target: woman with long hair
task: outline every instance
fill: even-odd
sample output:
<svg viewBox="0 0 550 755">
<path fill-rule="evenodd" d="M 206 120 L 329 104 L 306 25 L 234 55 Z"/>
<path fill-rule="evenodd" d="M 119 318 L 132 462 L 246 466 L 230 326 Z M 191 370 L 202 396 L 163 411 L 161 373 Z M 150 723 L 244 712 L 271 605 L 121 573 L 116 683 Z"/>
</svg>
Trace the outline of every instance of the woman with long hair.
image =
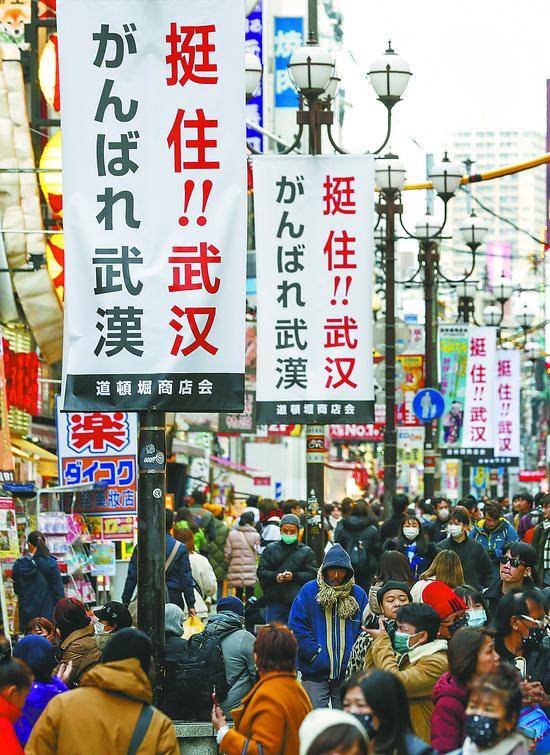
<svg viewBox="0 0 550 755">
<path fill-rule="evenodd" d="M 420 520 L 414 515 L 407 514 L 403 522 L 400 533 L 395 540 L 386 541 L 384 547 L 387 549 L 394 549 L 404 554 L 408 559 L 415 581 L 430 567 L 437 553 L 436 545 L 429 541 L 427 535 L 423 532 Z"/>
<path fill-rule="evenodd" d="M 438 552 L 428 569 L 421 574 L 418 581 L 413 587 L 411 591 L 412 597 L 414 602 L 422 602 L 422 593 L 425 587 L 432 581 L 440 581 L 445 583 L 452 589 L 464 584 L 464 574 L 461 562 L 458 556 L 454 551 L 448 550 L 443 550 Z"/>
<path fill-rule="evenodd" d="M 97 646 L 94 628 L 82 602 L 73 598 L 64 598 L 55 606 L 54 617 L 56 627 L 60 634 L 59 657 L 60 666 L 72 662 L 72 670 L 68 683 L 70 687 L 78 684 L 83 674 L 100 661 L 101 653 Z"/>
<path fill-rule="evenodd" d="M 369 602 L 369 609 L 372 614 L 380 615 L 382 612 L 377 600 L 377 592 L 387 581 L 405 582 L 410 588 L 414 583 L 414 579 L 407 556 L 395 550 L 386 550 L 381 555 L 378 564 L 377 572 L 372 580 L 372 584 L 368 592 Z"/>
<path fill-rule="evenodd" d="M 342 700 L 343 710 L 355 716 L 364 727 L 369 737 L 369 755 L 436 755 L 433 749 L 413 734 L 409 709 L 409 702 L 402 682 L 392 673 L 381 670 L 373 670 L 351 678 L 342 688 Z"/>
<path fill-rule="evenodd" d="M 254 526 L 254 513 L 250 509 L 242 514 L 236 527 L 230 531 L 225 543 L 224 552 L 226 561 L 228 565 L 227 579 L 228 587 L 234 589 L 237 596 L 245 603 L 253 595 L 257 577 L 257 555 L 260 542 L 260 536 Z"/>
<path fill-rule="evenodd" d="M 14 590 L 18 597 L 19 617 L 20 626 L 25 627 L 33 619 L 40 617 L 52 620 L 55 604 L 65 596 L 62 580 L 56 560 L 49 552 L 44 535 L 38 531 L 33 531 L 27 537 L 28 554 L 18 559 L 13 566 L 13 576 Z"/>
</svg>

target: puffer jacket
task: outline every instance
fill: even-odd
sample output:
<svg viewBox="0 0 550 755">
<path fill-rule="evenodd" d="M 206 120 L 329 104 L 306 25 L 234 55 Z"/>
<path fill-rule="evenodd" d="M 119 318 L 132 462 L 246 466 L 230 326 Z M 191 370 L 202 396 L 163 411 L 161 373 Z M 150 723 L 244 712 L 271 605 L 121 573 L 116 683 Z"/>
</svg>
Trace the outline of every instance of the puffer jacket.
<svg viewBox="0 0 550 755">
<path fill-rule="evenodd" d="M 208 558 L 213 568 L 218 582 L 225 580 L 227 573 L 227 563 L 225 557 L 224 550 L 226 541 L 229 534 L 229 528 L 220 520 L 214 518 L 215 538 L 209 543 L 208 550 Z"/>
<path fill-rule="evenodd" d="M 46 683 L 42 682 L 34 682 L 24 704 L 21 717 L 14 727 L 20 743 L 24 746 L 28 740 L 34 726 L 42 713 L 50 701 L 57 695 L 68 690 L 67 686 L 57 677 L 52 677 L 51 681 Z"/>
<path fill-rule="evenodd" d="M 228 564 L 227 580 L 229 587 L 253 587 L 256 582 L 256 556 L 260 541 L 260 536 L 252 525 L 238 526 L 229 532 L 224 549 L 225 558 Z"/>
<path fill-rule="evenodd" d="M 509 522 L 502 516 L 500 522 L 494 530 L 490 531 L 485 529 L 485 519 L 480 519 L 474 526 L 468 536 L 481 543 L 487 552 L 493 563 L 496 563 L 503 551 L 503 547 L 506 542 L 514 542 L 519 540 L 518 534 Z"/>
<path fill-rule="evenodd" d="M 50 702 L 34 728 L 26 748 L 27 755 L 104 755 L 108 753 L 126 753 L 142 707 L 151 704 L 152 694 L 150 682 L 137 659 L 131 658 L 122 661 L 100 664 L 84 676 L 81 688 L 55 696 Z M 153 753 L 161 755 L 180 755 L 173 724 L 167 716 L 155 709 L 145 736 L 138 750 L 138 755 Z"/>
<path fill-rule="evenodd" d="M 432 716 L 431 744 L 439 753 L 447 753 L 460 747 L 464 740 L 464 731 L 465 715 L 468 693 L 466 687 L 448 672 L 441 676 L 435 685 L 432 697 L 434 705 Z"/>
<path fill-rule="evenodd" d="M 350 556 L 355 573 L 356 582 L 366 590 L 368 589 L 375 573 L 381 551 L 380 540 L 380 532 L 377 526 L 373 525 L 364 517 L 352 515 L 340 521 L 334 533 L 334 542 L 339 543 Z"/>
<path fill-rule="evenodd" d="M 54 608 L 58 601 L 65 597 L 64 588 L 56 559 L 51 556 L 35 556 L 31 558 L 26 556 L 18 559 L 13 566 L 13 577 L 14 589 L 18 597 L 20 627 L 23 631 L 30 620 L 41 616 L 52 621 Z"/>
<path fill-rule="evenodd" d="M 267 603 L 281 603 L 290 607 L 294 599 L 304 584 L 316 578 L 317 570 L 317 563 L 315 554 L 311 548 L 298 541 L 288 545 L 281 540 L 266 547 L 260 558 L 258 569 L 258 577 Z M 291 581 L 279 583 L 276 580 L 277 575 L 284 571 L 292 571 L 293 577 Z"/>
<path fill-rule="evenodd" d="M 226 715 L 230 714 L 231 710 L 241 705 L 243 699 L 252 688 L 256 680 L 256 669 L 254 657 L 254 650 L 255 636 L 243 628 L 243 619 L 234 613 L 229 611 L 224 611 L 209 618 L 205 633 L 216 637 L 220 643 L 223 655 L 227 682 L 230 687 L 226 698 L 220 701 L 220 706 Z"/>
<path fill-rule="evenodd" d="M 77 630 L 68 635 L 59 645 L 60 652 L 59 663 L 66 664 L 71 660 L 73 664 L 73 668 L 70 679 L 70 685 L 78 684 L 83 674 L 100 661 L 101 653 L 97 645 L 94 629 L 91 623 L 85 627 Z"/>
<path fill-rule="evenodd" d="M 21 716 L 21 710 L 0 696 L 0 742 L 2 755 L 24 755 L 24 751 L 20 744 L 15 732 L 14 725 Z"/>
</svg>

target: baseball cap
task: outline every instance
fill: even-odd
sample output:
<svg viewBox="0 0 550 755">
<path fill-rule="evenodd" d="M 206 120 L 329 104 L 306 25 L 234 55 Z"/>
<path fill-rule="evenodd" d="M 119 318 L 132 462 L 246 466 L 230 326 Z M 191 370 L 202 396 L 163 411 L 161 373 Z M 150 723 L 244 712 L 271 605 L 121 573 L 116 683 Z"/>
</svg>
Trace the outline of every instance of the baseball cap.
<svg viewBox="0 0 550 755">
<path fill-rule="evenodd" d="M 113 601 L 114 602 L 109 602 L 100 608 L 94 611 L 94 615 L 101 621 L 105 621 L 110 625 L 114 625 L 117 630 L 132 627 L 132 618 L 129 610 L 122 603 Z"/>
</svg>

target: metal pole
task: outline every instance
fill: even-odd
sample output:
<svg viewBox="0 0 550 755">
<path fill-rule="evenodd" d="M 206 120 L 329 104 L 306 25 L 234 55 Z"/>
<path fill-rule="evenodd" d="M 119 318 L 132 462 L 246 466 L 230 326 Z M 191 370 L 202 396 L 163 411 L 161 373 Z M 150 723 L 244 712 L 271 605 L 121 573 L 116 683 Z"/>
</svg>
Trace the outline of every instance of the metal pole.
<svg viewBox="0 0 550 755">
<path fill-rule="evenodd" d="M 138 574 L 137 591 L 138 627 L 149 635 L 153 646 L 154 677 L 153 688 L 154 705 L 162 705 L 163 699 L 164 666 L 165 562 L 166 557 L 165 534 L 166 529 L 165 510 L 165 413 L 158 411 L 147 411 L 139 414 L 138 463 L 139 470 L 138 491 L 138 551 L 137 560 Z"/>
<path fill-rule="evenodd" d="M 308 0 L 308 28 L 310 39 L 313 35 L 313 40 L 318 41 L 318 25 L 317 0 Z"/>
<path fill-rule="evenodd" d="M 384 443 L 384 509 L 386 516 L 390 516 L 392 511 L 392 502 L 396 493 L 397 465 L 397 436 L 395 420 L 395 372 L 396 358 L 395 335 L 395 215 L 399 210 L 394 193 L 386 193 L 384 209 L 386 220 L 385 268 L 386 274 L 386 309 L 385 332 L 385 420 Z"/>
<path fill-rule="evenodd" d="M 427 388 L 436 388 L 435 365 L 435 342 L 434 337 L 435 329 L 434 325 L 435 321 L 435 258 L 437 247 L 435 243 L 429 242 L 423 247 L 424 259 L 424 285 L 425 307 L 425 384 Z M 435 458 L 433 422 L 426 422 L 425 427 L 424 454 L 424 499 L 433 499 L 434 493 Z"/>
</svg>

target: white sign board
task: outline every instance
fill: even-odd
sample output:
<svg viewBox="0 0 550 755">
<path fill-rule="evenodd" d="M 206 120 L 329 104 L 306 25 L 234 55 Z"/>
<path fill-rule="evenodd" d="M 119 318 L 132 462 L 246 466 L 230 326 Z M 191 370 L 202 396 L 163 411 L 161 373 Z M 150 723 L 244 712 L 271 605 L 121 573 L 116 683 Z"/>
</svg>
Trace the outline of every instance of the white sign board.
<svg viewBox="0 0 550 755">
<path fill-rule="evenodd" d="M 343 424 L 372 421 L 373 400 L 372 325 L 371 289 L 373 256 L 374 190 L 374 162 L 371 156 L 269 156 L 253 158 L 257 276 L 257 365 L 257 406 L 259 422 Z"/>
<path fill-rule="evenodd" d="M 242 3 L 231 0 L 124 0 L 59 0 L 57 5 L 62 111 L 63 186 L 66 269 L 63 375 L 63 410 L 148 410 L 239 411 L 243 409 L 244 371 L 246 204 L 244 16 Z"/>
<path fill-rule="evenodd" d="M 469 449 L 488 449 L 492 451 L 495 445 L 495 403 L 494 398 L 496 366 L 496 327 L 474 327 L 470 326 L 468 332 L 468 349 L 465 404 L 464 421 L 464 430 L 462 440 L 462 446 Z"/>
</svg>

